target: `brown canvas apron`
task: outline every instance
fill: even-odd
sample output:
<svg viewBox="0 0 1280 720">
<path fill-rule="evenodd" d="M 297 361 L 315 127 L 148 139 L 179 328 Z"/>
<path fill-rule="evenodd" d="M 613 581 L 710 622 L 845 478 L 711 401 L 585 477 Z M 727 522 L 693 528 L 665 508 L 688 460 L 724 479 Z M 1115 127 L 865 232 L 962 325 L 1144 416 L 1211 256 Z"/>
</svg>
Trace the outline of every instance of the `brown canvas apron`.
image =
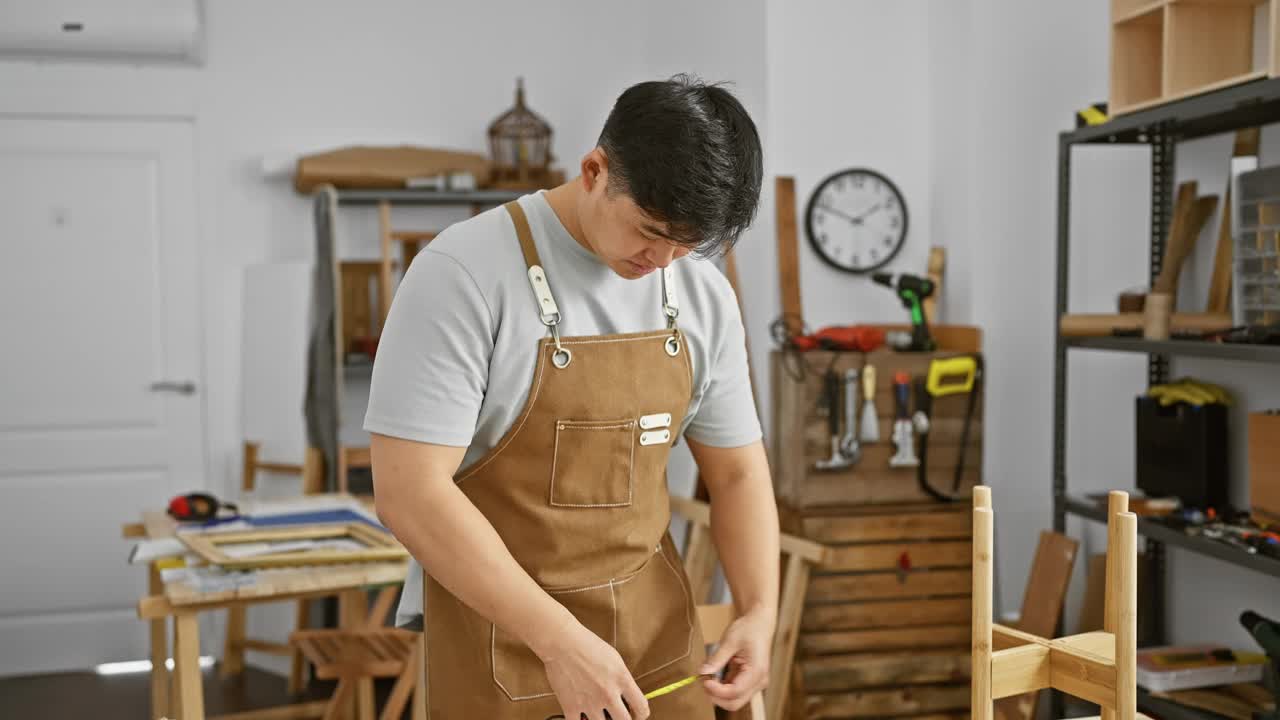
<svg viewBox="0 0 1280 720">
<path fill-rule="evenodd" d="M 671 269 L 663 271 L 663 308 L 669 328 L 652 332 L 568 338 L 559 337 L 560 314 L 543 272 L 523 209 L 515 202 L 507 204 L 522 248 L 540 314 L 552 337 L 540 340 L 533 381 L 522 413 L 494 448 L 455 479 L 460 489 L 490 521 L 522 569 L 587 627 L 616 648 L 644 693 L 696 673 L 706 654 L 683 567 L 668 533 L 669 505 L 666 472 L 669 451 L 691 400 L 692 372 L 685 341 L 676 327 L 677 310 Z M 543 720 L 561 712 L 540 659 L 507 630 L 493 625 L 424 574 L 429 707 L 430 720 Z M 660 720 L 710 720 L 714 710 L 702 687 L 693 685 L 650 701 L 651 717 Z"/>
</svg>

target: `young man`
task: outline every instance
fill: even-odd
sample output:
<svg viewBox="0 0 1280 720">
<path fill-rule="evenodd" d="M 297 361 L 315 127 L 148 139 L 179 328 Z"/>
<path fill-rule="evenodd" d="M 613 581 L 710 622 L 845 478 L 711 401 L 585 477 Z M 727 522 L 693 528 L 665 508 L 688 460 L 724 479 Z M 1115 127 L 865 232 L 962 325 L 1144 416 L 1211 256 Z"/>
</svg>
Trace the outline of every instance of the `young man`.
<svg viewBox="0 0 1280 720">
<path fill-rule="evenodd" d="M 761 149 L 754 123 L 729 91 L 681 77 L 636 85 L 619 96 L 596 146 L 582 160 L 579 178 L 448 228 L 415 259 L 397 293 L 377 353 L 365 427 L 371 434 L 377 513 L 427 572 L 411 571 L 396 622 L 425 625 L 431 719 L 545 720 L 558 714 L 573 720 L 711 720 L 713 704 L 736 710 L 764 686 L 777 611 L 778 519 L 748 376 L 743 326 L 732 289 L 713 264 L 684 256 L 715 254 L 731 247 L 755 215 L 762 175 Z M 707 659 L 688 584 L 667 529 L 670 518 L 665 470 L 670 448 L 683 434 L 711 496 L 714 538 L 739 615 Z M 647 700 L 645 694 L 698 674 L 702 682 Z"/>
</svg>

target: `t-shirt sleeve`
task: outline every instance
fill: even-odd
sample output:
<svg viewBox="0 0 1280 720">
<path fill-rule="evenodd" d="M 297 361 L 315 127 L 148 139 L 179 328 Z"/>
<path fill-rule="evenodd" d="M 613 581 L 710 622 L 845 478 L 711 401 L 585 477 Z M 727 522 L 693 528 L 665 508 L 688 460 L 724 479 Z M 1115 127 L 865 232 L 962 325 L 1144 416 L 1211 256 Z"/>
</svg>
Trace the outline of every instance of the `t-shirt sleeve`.
<svg viewBox="0 0 1280 720">
<path fill-rule="evenodd" d="M 460 447 L 470 446 L 487 385 L 488 369 L 494 345 L 494 318 L 479 286 L 467 269 L 452 256 L 427 247 L 414 260 L 396 292 L 376 353 L 364 426 L 365 431 L 421 442 Z"/>
<path fill-rule="evenodd" d="M 705 376 L 702 396 L 693 416 L 686 429 L 686 435 L 698 443 L 718 447 L 739 447 L 755 442 L 763 436 L 754 401 L 748 366 L 745 332 L 737 301 L 730 286 L 726 281 L 719 297 L 719 315 L 724 318 L 716 347 L 711 352 L 711 364 Z"/>
</svg>

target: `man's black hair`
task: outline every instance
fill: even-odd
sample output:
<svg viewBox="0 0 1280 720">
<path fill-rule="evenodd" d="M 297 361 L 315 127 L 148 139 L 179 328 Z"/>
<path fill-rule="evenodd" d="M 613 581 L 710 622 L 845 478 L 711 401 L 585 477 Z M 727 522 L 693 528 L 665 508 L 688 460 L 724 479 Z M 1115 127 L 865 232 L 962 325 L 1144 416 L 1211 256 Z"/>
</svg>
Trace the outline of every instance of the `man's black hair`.
<svg viewBox="0 0 1280 720">
<path fill-rule="evenodd" d="M 730 92 L 717 84 L 710 85 L 683 73 L 663 81 L 642 82 L 625 90 L 618 98 L 605 123 L 598 142 L 609 161 L 609 192 L 626 192 L 644 213 L 667 226 L 670 239 L 704 256 L 726 253 L 750 224 L 756 211 L 762 182 L 762 150 L 756 126 L 740 102 Z"/>
</svg>

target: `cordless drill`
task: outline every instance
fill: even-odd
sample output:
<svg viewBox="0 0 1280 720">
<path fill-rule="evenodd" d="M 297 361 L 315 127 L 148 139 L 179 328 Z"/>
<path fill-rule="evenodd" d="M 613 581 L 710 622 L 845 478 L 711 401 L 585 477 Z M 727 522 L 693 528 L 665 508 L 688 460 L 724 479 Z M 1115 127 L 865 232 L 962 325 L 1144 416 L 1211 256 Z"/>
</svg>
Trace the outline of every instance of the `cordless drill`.
<svg viewBox="0 0 1280 720">
<path fill-rule="evenodd" d="M 873 281 L 894 290 L 910 314 L 912 325 L 911 345 L 906 349 L 913 352 L 929 352 L 936 349 L 936 345 L 930 334 L 923 310 L 922 302 L 934 293 L 935 285 L 930 279 L 908 274 L 899 274 L 895 276 L 889 273 L 876 273 L 872 275 Z"/>
</svg>

